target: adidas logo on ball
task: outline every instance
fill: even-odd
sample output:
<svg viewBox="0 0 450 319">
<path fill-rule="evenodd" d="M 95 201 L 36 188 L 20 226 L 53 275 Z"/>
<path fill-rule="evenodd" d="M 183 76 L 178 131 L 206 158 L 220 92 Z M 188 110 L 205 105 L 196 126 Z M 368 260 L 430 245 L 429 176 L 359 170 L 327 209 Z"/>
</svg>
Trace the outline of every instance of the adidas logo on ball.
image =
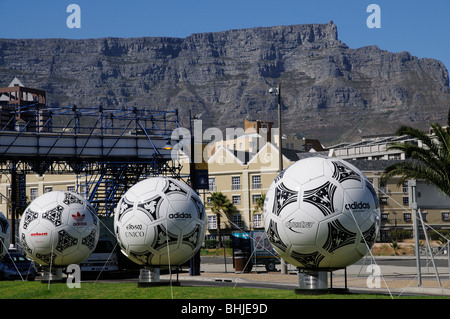
<svg viewBox="0 0 450 319">
<path fill-rule="evenodd" d="M 77 227 L 82 226 L 86 226 L 88 225 L 87 222 L 84 222 L 85 214 L 80 214 L 78 211 L 77 214 L 72 214 L 72 218 L 77 222 L 72 223 L 73 226 Z"/>
<path fill-rule="evenodd" d="M 80 212 L 75 213 L 77 214 L 72 214 L 72 218 L 79 222 L 83 221 L 85 217 L 85 216 L 84 212 L 83 214 L 80 214 Z"/>
<path fill-rule="evenodd" d="M 171 219 L 179 219 L 192 218 L 192 215 L 188 213 L 178 213 L 178 212 L 174 214 L 169 214 L 168 218 L 169 217 Z"/>
<path fill-rule="evenodd" d="M 359 209 L 370 209 L 370 204 L 366 202 L 367 203 L 359 202 L 353 202 L 355 203 L 345 205 L 345 209 L 349 210 L 352 209 L 352 210 Z"/>
</svg>

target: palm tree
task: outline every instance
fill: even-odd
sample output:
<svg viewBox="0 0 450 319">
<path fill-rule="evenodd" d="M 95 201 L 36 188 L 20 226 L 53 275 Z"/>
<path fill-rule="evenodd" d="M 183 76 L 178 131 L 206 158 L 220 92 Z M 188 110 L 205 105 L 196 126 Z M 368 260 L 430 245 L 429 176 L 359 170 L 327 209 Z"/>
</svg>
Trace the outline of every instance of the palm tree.
<svg viewBox="0 0 450 319">
<path fill-rule="evenodd" d="M 393 250 L 394 250 L 394 254 L 397 255 L 399 255 L 398 251 L 402 248 L 398 242 L 396 241 L 392 241 L 391 245 L 390 245 Z"/>
<path fill-rule="evenodd" d="M 224 216 L 229 212 L 233 210 L 234 206 L 233 205 L 226 195 L 225 195 L 221 192 L 213 192 L 211 195 L 210 202 L 209 206 L 212 212 L 216 214 L 217 235 L 219 248 L 220 247 L 222 246 L 220 234 L 221 215 L 224 214 Z"/>
<path fill-rule="evenodd" d="M 266 195 L 267 194 L 262 194 L 261 197 L 257 198 L 255 201 L 255 212 L 262 212 L 263 210 L 264 203 Z"/>
<path fill-rule="evenodd" d="M 402 126 L 397 130 L 396 134 L 400 136 L 406 135 L 414 138 L 421 142 L 423 146 L 410 143 L 402 143 L 398 142 L 391 145 L 388 149 L 400 150 L 404 152 L 406 160 L 401 162 L 396 163 L 387 167 L 383 173 L 382 180 L 385 181 L 389 178 L 397 175 L 401 175 L 398 186 L 408 179 L 424 180 L 435 186 L 450 197 L 450 134 L 449 130 L 437 123 L 433 123 L 431 126 L 435 136 L 431 136 L 425 132 L 415 128 L 407 126 Z M 447 117 L 447 124 L 450 128 L 450 108 Z"/>
</svg>

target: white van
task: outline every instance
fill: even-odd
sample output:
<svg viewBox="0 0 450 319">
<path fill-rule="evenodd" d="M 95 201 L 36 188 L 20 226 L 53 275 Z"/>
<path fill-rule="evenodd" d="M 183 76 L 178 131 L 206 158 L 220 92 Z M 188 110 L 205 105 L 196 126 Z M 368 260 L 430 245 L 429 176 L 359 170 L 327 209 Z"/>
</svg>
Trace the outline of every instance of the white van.
<svg viewBox="0 0 450 319">
<path fill-rule="evenodd" d="M 82 272 L 103 272 L 118 271 L 118 259 L 117 255 L 115 251 L 115 245 L 108 239 L 104 238 L 100 238 L 95 249 L 89 257 L 79 265 Z"/>
</svg>

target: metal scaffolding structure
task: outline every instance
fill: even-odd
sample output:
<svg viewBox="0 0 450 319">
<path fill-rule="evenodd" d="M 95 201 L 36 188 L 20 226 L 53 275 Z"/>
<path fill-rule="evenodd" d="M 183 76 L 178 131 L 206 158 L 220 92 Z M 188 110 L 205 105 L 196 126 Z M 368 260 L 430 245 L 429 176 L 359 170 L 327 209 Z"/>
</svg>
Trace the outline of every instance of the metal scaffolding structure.
<svg viewBox="0 0 450 319">
<path fill-rule="evenodd" d="M 151 176 L 164 175 L 180 178 L 181 165 L 171 157 L 171 150 L 167 146 L 170 142 L 172 131 L 179 127 L 178 110 L 170 111 L 159 111 L 143 109 L 107 109 L 102 107 L 82 108 L 76 106 L 64 107 L 48 107 L 37 103 L 15 108 L 7 112 L 3 109 L 2 114 L 3 120 L 0 124 L 0 173 L 13 175 L 20 174 L 59 174 L 72 173 L 77 175 L 78 185 L 77 192 L 84 195 L 93 205 L 100 215 L 111 215 L 117 202 L 126 190 L 141 179 Z M 15 188 L 12 184 L 11 189 Z"/>
</svg>

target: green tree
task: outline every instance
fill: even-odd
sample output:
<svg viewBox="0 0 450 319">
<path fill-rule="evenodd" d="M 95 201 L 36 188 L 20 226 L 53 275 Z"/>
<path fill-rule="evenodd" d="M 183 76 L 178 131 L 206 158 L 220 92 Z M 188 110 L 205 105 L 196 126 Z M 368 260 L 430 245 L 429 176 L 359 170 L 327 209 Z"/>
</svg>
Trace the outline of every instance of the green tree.
<svg viewBox="0 0 450 319">
<path fill-rule="evenodd" d="M 402 248 L 401 247 L 397 241 L 392 241 L 391 245 L 389 245 L 393 248 L 394 252 L 395 255 L 399 255 L 398 251 Z"/>
<path fill-rule="evenodd" d="M 437 123 L 430 124 L 435 135 L 431 136 L 425 132 L 415 128 L 407 126 L 402 126 L 397 130 L 396 134 L 400 136 L 406 135 L 416 139 L 423 145 L 407 142 L 403 143 L 399 142 L 392 144 L 388 149 L 404 151 L 406 160 L 389 166 L 385 169 L 382 179 L 385 181 L 391 177 L 396 176 L 401 176 L 398 184 L 399 186 L 405 181 L 409 179 L 424 180 L 435 186 L 450 197 L 450 132 L 444 127 Z M 450 108 L 447 117 L 447 125 L 450 126 Z"/>
<path fill-rule="evenodd" d="M 211 195 L 210 202 L 209 206 L 212 212 L 216 214 L 217 236 L 218 242 L 218 246 L 221 247 L 222 243 L 220 233 L 221 217 L 226 215 L 229 212 L 233 211 L 234 207 L 228 197 L 221 192 L 213 192 Z"/>
<path fill-rule="evenodd" d="M 262 194 L 261 197 L 260 197 L 255 200 L 255 204 L 254 209 L 255 207 L 255 213 L 264 211 L 263 210 L 264 203 L 266 195 L 267 194 Z"/>
</svg>

